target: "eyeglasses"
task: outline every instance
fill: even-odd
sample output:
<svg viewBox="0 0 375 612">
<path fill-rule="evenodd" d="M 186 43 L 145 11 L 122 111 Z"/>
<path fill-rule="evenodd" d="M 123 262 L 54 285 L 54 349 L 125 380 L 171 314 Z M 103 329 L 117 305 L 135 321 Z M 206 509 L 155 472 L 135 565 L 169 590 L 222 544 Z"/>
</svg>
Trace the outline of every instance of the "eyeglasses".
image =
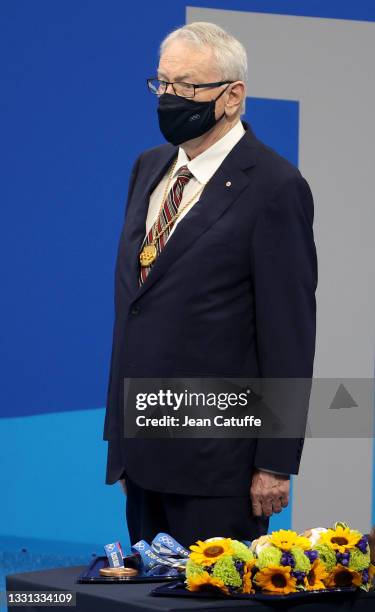
<svg viewBox="0 0 375 612">
<path fill-rule="evenodd" d="M 197 89 L 202 88 L 214 88 L 225 84 L 229 84 L 235 82 L 229 80 L 211 83 L 198 84 L 194 84 L 183 82 L 169 82 L 157 79 L 158 78 L 147 78 L 147 85 L 150 92 L 158 96 L 159 96 L 165 93 L 169 85 L 172 85 L 173 90 L 176 95 L 187 98 L 194 98 Z"/>
</svg>

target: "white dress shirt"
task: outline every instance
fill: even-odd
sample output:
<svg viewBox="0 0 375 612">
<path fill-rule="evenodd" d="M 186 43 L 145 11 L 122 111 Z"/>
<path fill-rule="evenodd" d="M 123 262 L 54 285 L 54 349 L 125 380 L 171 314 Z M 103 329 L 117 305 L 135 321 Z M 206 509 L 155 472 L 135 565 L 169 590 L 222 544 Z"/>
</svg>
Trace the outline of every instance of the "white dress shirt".
<svg viewBox="0 0 375 612">
<path fill-rule="evenodd" d="M 177 161 L 170 185 L 172 187 L 177 177 L 179 169 L 183 166 L 187 166 L 193 176 L 184 188 L 182 199 L 179 208 L 181 209 L 190 198 L 194 198 L 189 204 L 181 213 L 173 225 L 168 238 L 171 236 L 175 228 L 185 215 L 199 199 L 200 193 L 195 197 L 194 196 L 204 184 L 208 182 L 220 166 L 227 155 L 243 136 L 245 132 L 245 130 L 240 119 L 226 134 L 202 153 L 190 161 L 183 148 L 179 147 Z M 166 174 L 159 183 L 151 194 L 146 222 L 146 236 L 156 219 L 160 209 L 170 170 L 170 167 Z"/>
</svg>

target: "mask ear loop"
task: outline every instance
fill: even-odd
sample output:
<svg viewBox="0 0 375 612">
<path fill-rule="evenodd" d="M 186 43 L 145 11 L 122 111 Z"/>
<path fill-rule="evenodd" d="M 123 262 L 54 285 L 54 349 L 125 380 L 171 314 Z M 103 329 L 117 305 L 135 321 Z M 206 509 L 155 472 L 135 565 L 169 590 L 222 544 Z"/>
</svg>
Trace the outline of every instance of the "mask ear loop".
<svg viewBox="0 0 375 612">
<path fill-rule="evenodd" d="M 229 87 L 231 83 L 229 83 L 225 89 L 221 91 L 219 95 L 214 99 L 211 101 L 214 102 L 214 108 L 216 102 L 223 94 L 228 88 Z M 225 109 L 223 113 L 216 121 L 217 124 L 225 116 Z"/>
</svg>

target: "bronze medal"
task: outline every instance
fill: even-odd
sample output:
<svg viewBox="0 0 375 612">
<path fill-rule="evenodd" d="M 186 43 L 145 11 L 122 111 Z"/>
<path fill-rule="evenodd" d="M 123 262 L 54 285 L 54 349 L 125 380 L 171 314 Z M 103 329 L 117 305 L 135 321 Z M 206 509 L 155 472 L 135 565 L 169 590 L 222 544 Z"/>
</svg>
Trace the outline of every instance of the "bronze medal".
<svg viewBox="0 0 375 612">
<path fill-rule="evenodd" d="M 126 567 L 120 567 L 116 568 L 110 567 L 104 567 L 99 570 L 99 574 L 106 576 L 134 576 L 138 574 L 138 570 L 134 568 Z"/>
<path fill-rule="evenodd" d="M 146 267 L 152 264 L 155 260 L 157 256 L 157 250 L 155 245 L 151 243 L 152 244 L 145 245 L 142 250 L 139 257 L 141 266 Z"/>
</svg>

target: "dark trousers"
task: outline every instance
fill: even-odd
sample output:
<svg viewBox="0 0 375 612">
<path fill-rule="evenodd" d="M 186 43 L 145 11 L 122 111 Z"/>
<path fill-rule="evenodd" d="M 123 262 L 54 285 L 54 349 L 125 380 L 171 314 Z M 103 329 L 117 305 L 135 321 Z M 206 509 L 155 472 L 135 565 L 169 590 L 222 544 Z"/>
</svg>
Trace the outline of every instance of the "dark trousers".
<svg viewBox="0 0 375 612">
<path fill-rule="evenodd" d="M 186 547 L 194 543 L 199 539 L 203 540 L 213 537 L 229 537 L 240 540 L 252 540 L 267 533 L 269 523 L 269 519 L 264 517 L 255 517 L 252 513 L 250 496 L 242 497 L 217 497 L 195 496 L 159 492 L 143 489 L 125 475 L 127 488 L 126 515 L 131 545 L 144 538 L 149 544 L 158 532 L 166 532 L 173 536 L 177 541 Z"/>
</svg>

